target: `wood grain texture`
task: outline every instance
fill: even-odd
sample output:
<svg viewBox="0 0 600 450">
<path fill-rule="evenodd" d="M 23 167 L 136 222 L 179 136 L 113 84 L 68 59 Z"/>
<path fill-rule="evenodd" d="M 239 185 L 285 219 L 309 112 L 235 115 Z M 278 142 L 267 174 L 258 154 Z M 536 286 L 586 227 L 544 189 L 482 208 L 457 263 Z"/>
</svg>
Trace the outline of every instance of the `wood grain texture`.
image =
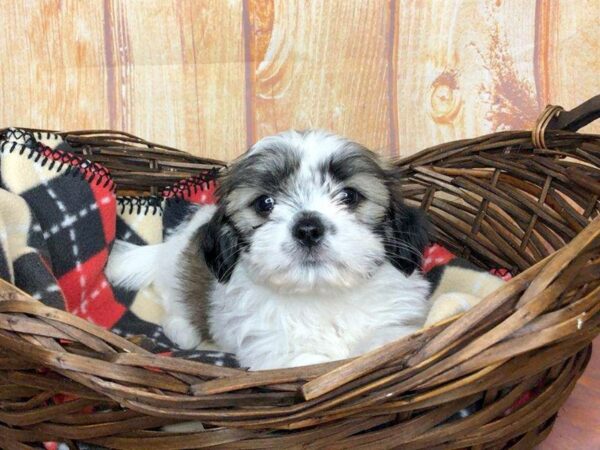
<svg viewBox="0 0 600 450">
<path fill-rule="evenodd" d="M 154 141 L 167 143 L 195 153 L 228 160 L 238 154 L 245 144 L 244 83 L 244 60 L 242 26 L 242 1 L 223 2 L 218 0 L 166 2 L 159 0 L 146 0 L 141 2 L 116 1 L 108 2 L 105 22 L 106 32 L 107 58 L 112 75 L 109 80 L 111 119 L 112 128 L 125 129 Z"/>
<path fill-rule="evenodd" d="M 411 0 L 335 0 L 331 1 L 233 0 L 126 1 L 122 0 L 0 0 L 4 38 L 0 40 L 2 89 L 0 96 L 0 124 L 64 129 L 87 128 L 112 128 L 136 133 L 148 139 L 184 148 L 192 153 L 230 160 L 261 136 L 293 127 L 302 128 L 311 126 L 327 128 L 360 141 L 381 153 L 408 155 L 430 145 L 507 128 L 529 128 L 545 103 L 561 104 L 569 109 L 600 90 L 597 19 L 600 9 L 598 1 L 442 0 L 434 2 Z M 587 128 L 598 132 L 600 123 Z"/>
<path fill-rule="evenodd" d="M 594 342 L 594 350 L 588 366 L 571 395 L 559 412 L 557 420 L 549 437 L 538 446 L 538 450 L 564 450 L 568 449 L 591 450 L 600 448 L 600 410 L 598 406 L 600 402 L 600 338 L 596 338 Z"/>
<path fill-rule="evenodd" d="M 549 103 L 561 105 L 568 109 L 574 107 L 591 97 L 600 93 L 600 28 L 600 2 L 596 0 L 581 0 L 575 3 L 567 0 L 554 1 L 548 0 L 540 0 L 540 6 L 547 18 L 547 34 L 543 37 L 547 42 L 547 59 L 546 66 L 539 71 L 547 77 Z M 597 121 L 584 129 L 588 132 L 600 133 L 600 122 Z"/>
<path fill-rule="evenodd" d="M 306 2 L 302 0 L 290 1 L 246 0 L 250 67 L 248 81 L 252 108 L 250 112 L 255 129 L 251 140 L 286 129 L 316 127 L 335 130 L 380 151 L 391 151 L 393 139 L 390 135 L 390 109 L 388 93 L 388 49 L 391 26 L 391 2 L 342 0 Z"/>
<path fill-rule="evenodd" d="M 62 1 L 56 0 L 39 2 L 0 0 L 0 28 L 2 32 L 0 43 L 0 126 L 10 125 L 43 128 L 68 128 L 105 127 L 109 125 L 109 113 L 106 102 L 106 72 L 104 63 L 102 3 L 86 1 Z"/>
<path fill-rule="evenodd" d="M 516 0 L 499 2 L 485 1 L 453 1 L 421 2 L 413 0 L 401 0 L 398 7 L 397 69 L 398 127 L 400 149 L 403 154 L 410 154 L 423 147 L 461 138 L 475 136 L 504 129 L 530 127 L 541 107 L 536 96 L 533 66 L 535 23 L 535 3 Z"/>
</svg>

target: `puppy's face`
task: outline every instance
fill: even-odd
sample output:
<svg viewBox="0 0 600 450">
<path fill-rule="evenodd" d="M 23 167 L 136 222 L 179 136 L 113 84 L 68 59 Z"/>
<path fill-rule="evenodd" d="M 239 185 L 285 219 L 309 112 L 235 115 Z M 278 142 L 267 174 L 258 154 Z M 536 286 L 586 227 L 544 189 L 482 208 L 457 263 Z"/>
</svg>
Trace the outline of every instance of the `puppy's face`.
<svg viewBox="0 0 600 450">
<path fill-rule="evenodd" d="M 301 133 L 291 131 L 261 140 L 231 166 L 219 185 L 219 209 L 207 227 L 203 244 L 205 260 L 221 282 L 227 282 L 236 266 L 243 265 L 254 281 L 283 291 L 300 292 L 331 288 L 349 288 L 371 277 L 386 260 L 409 275 L 420 262 L 420 256 L 426 241 L 425 225 L 419 212 L 404 205 L 397 194 L 398 187 L 392 171 L 382 165 L 376 155 L 357 144 L 331 134 L 315 131 Z"/>
</svg>

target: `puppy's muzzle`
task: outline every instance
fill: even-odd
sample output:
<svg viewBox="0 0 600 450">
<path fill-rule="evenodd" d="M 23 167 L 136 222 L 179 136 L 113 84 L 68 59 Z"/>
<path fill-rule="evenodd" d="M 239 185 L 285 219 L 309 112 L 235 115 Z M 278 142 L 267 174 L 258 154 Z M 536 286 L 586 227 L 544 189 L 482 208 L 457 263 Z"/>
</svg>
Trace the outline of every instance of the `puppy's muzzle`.
<svg viewBox="0 0 600 450">
<path fill-rule="evenodd" d="M 292 229 L 292 234 L 298 243 L 305 247 L 310 248 L 314 247 L 322 241 L 325 233 L 325 226 L 318 214 L 311 212 L 305 212 L 300 215 Z"/>
</svg>

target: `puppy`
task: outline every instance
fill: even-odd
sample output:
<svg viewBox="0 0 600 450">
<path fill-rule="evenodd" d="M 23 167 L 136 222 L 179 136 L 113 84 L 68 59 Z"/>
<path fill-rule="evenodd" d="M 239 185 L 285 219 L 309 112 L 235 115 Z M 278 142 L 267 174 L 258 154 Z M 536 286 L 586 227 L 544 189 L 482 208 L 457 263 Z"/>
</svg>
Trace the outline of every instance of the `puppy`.
<svg viewBox="0 0 600 450">
<path fill-rule="evenodd" d="M 117 242 L 109 260 L 107 275 L 114 284 L 137 289 L 153 283 L 163 300 L 166 311 L 163 331 L 181 348 L 194 348 L 204 340 L 212 340 L 222 350 L 236 354 L 241 365 L 257 370 L 314 364 L 356 356 L 420 329 L 425 322 L 429 307 L 430 284 L 420 272 L 421 255 L 428 242 L 427 223 L 420 210 L 407 206 L 401 199 L 397 173 L 370 151 L 358 144 L 332 134 L 313 130 L 305 132 L 291 131 L 262 139 L 231 165 L 219 181 L 217 206 L 202 206 L 162 244 L 143 247 Z"/>
</svg>

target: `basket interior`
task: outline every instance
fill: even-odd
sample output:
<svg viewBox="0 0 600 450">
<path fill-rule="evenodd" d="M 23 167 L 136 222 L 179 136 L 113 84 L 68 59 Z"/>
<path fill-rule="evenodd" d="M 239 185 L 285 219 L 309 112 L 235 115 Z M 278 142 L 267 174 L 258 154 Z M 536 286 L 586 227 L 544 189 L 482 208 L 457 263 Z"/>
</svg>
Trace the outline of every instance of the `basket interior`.
<svg viewBox="0 0 600 450">
<path fill-rule="evenodd" d="M 68 150 L 90 161 L 99 163 L 107 169 L 116 185 L 119 194 L 132 196 L 155 195 L 164 189 L 190 177 L 203 177 L 207 179 L 213 179 L 221 168 L 227 166 L 224 162 L 212 159 L 196 156 L 174 148 L 150 142 L 128 133 L 108 130 L 92 130 L 59 132 L 47 130 L 20 128 L 31 133 L 37 138 L 42 137 L 61 136 L 68 146 Z M 9 129 L 0 129 L 1 137 Z"/>
<path fill-rule="evenodd" d="M 550 150 L 532 148 L 530 132 L 509 132 L 497 133 L 468 141 L 460 141 L 439 146 L 404 159 L 398 162 L 407 180 L 403 189 L 407 201 L 426 209 L 433 226 L 433 239 L 457 254 L 484 268 L 503 267 L 516 274 L 540 261 L 572 240 L 600 211 L 598 183 L 600 179 L 600 138 L 559 131 L 548 131 L 546 137 Z"/>
</svg>

